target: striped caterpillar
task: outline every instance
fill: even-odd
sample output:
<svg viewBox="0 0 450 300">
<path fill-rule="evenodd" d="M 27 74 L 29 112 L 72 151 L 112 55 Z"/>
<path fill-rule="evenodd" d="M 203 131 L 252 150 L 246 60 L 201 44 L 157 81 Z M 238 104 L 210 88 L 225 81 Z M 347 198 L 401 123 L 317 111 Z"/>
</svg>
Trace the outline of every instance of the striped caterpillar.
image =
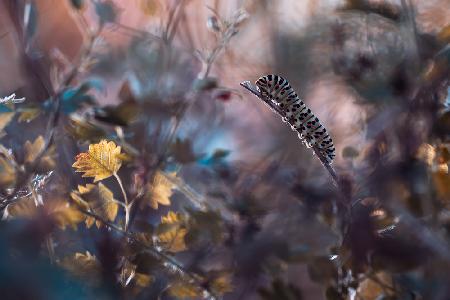
<svg viewBox="0 0 450 300">
<path fill-rule="evenodd" d="M 319 120 L 298 96 L 287 80 L 277 75 L 267 75 L 258 79 L 255 83 L 261 95 L 272 102 L 285 112 L 285 117 L 283 121 L 288 122 L 291 126 L 292 130 L 297 131 L 300 139 L 304 141 L 307 147 L 316 147 L 323 157 L 331 164 L 336 155 L 332 139 L 320 122 Z"/>
</svg>

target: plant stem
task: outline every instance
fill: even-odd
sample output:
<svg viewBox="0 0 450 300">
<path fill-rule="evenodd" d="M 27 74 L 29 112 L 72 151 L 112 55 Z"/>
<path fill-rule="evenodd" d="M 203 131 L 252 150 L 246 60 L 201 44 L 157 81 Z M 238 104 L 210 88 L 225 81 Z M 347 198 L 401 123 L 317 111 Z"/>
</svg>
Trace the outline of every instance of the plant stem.
<svg viewBox="0 0 450 300">
<path fill-rule="evenodd" d="M 162 172 L 162 175 L 171 183 L 182 193 L 198 207 L 199 209 L 204 210 L 206 209 L 206 204 L 205 206 L 206 201 L 203 196 L 199 194 L 195 191 L 180 178 L 173 176 L 170 175 L 165 172 Z"/>
<path fill-rule="evenodd" d="M 76 78 L 85 59 L 89 57 L 93 49 L 96 38 L 101 32 L 102 28 L 99 28 L 98 32 L 90 37 L 89 43 L 81 53 L 80 58 L 77 65 L 74 65 L 72 69 L 65 78 L 62 85 L 58 87 L 57 91 L 51 91 L 50 94 L 53 103 L 53 107 L 48 118 L 46 127 L 45 142 L 42 148 L 31 165 L 27 169 L 25 173 L 22 169 L 17 169 L 20 176 L 19 177 L 12 192 L 0 203 L 0 211 L 2 211 L 10 204 L 21 198 L 16 198 L 18 192 L 29 183 L 35 174 L 35 170 L 43 157 L 46 155 L 51 146 L 52 146 L 61 111 L 61 96 L 65 90 Z"/>
<path fill-rule="evenodd" d="M 127 231 L 128 229 L 130 214 L 132 203 L 128 203 L 128 200 L 127 195 L 122 182 L 120 178 L 117 173 L 114 173 L 113 175 L 117 181 L 122 193 L 124 199 L 125 207 L 124 205 L 125 211 L 125 219 L 124 230 Z"/>
<path fill-rule="evenodd" d="M 133 233 L 129 232 L 110 222 L 91 212 L 85 210 L 77 203 L 75 203 L 80 211 L 81 212 L 86 215 L 93 218 L 98 221 L 102 222 L 107 227 L 116 231 L 129 239 L 134 243 L 138 244 L 144 248 L 146 252 L 150 254 L 159 260 L 163 261 L 165 267 L 169 269 L 173 274 L 174 270 L 180 275 L 182 279 L 187 281 L 192 284 L 194 284 L 203 290 L 203 298 L 207 298 L 213 300 L 218 299 L 218 296 L 209 288 L 204 285 L 201 277 L 198 275 L 189 271 L 182 265 L 170 256 L 158 250 L 147 245 L 133 235 Z"/>
</svg>

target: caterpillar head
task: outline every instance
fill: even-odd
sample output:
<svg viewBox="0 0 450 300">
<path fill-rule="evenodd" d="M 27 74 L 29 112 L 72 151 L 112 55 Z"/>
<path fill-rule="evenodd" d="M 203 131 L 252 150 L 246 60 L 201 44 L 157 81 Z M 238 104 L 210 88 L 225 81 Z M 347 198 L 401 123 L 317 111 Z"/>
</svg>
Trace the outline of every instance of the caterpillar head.
<svg viewBox="0 0 450 300">
<path fill-rule="evenodd" d="M 263 97 L 267 97 L 270 95 L 269 84 L 268 79 L 267 81 L 267 76 L 262 76 L 264 77 L 260 77 L 255 83 L 257 88 Z"/>
<path fill-rule="evenodd" d="M 287 94 L 291 88 L 288 82 L 282 77 L 277 75 L 269 74 L 258 79 L 255 83 L 259 90 L 262 96 L 267 98 L 277 104 L 281 102 L 285 99 Z"/>
</svg>

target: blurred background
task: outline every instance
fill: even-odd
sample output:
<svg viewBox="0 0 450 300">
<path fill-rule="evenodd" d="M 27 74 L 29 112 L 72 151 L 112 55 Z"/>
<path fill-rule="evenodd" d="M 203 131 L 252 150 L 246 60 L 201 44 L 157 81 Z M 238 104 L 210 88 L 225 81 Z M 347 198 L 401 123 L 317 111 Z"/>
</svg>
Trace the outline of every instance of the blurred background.
<svg viewBox="0 0 450 300">
<path fill-rule="evenodd" d="M 0 0 L 0 207 L 3 218 L 0 224 L 0 291 L 8 299 L 448 299 L 450 248 L 450 176 L 448 172 L 450 120 L 450 4 L 448 0 L 318 0 Z M 336 182 L 319 160 L 265 104 L 238 84 L 245 80 L 255 81 L 265 74 L 278 74 L 288 79 L 304 102 L 312 109 L 332 137 L 338 154 L 332 166 L 337 174 Z M 74 161 L 103 139 L 122 148 L 119 185 L 112 176 L 98 183 L 75 172 Z"/>
</svg>

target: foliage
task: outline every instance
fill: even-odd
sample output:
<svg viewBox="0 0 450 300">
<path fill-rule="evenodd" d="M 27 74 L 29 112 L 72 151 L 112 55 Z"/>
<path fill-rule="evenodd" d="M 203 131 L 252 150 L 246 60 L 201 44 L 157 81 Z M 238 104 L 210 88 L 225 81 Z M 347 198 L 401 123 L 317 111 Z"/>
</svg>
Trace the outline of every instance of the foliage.
<svg viewBox="0 0 450 300">
<path fill-rule="evenodd" d="M 99 144 L 90 144 L 88 152 L 77 154 L 76 161 L 72 166 L 76 169 L 76 172 L 82 172 L 84 177 L 94 177 L 94 182 L 100 181 L 116 174 L 120 168 L 122 163 L 120 156 L 121 152 L 121 147 L 116 146 L 114 142 L 109 142 L 102 140 Z"/>
</svg>

